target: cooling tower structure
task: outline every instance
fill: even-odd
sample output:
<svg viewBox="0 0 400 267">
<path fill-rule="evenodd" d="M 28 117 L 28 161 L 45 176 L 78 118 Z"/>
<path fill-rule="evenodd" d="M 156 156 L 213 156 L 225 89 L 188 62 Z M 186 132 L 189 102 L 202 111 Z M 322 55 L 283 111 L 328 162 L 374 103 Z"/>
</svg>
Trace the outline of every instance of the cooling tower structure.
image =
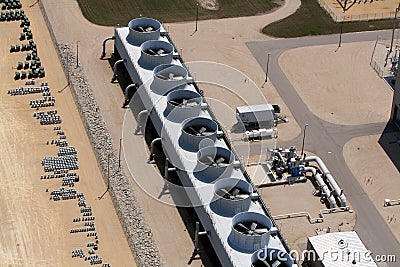
<svg viewBox="0 0 400 267">
<path fill-rule="evenodd" d="M 257 192 L 229 141 L 202 95 L 197 85 L 185 65 L 169 35 L 158 21 L 148 18 L 139 18 L 131 21 L 128 27 L 116 27 L 114 35 L 115 39 L 115 53 L 120 56 L 132 81 L 140 88 L 137 92 L 160 138 L 164 153 L 176 171 L 190 201 L 193 205 L 201 224 L 219 259 L 222 266 L 253 266 L 257 260 L 254 255 L 260 250 L 262 255 L 271 250 L 288 254 L 290 250 L 278 229 L 263 201 Z M 289 256 L 285 266 L 297 266 Z M 277 260 L 273 258 L 267 261 L 273 263 Z"/>
</svg>

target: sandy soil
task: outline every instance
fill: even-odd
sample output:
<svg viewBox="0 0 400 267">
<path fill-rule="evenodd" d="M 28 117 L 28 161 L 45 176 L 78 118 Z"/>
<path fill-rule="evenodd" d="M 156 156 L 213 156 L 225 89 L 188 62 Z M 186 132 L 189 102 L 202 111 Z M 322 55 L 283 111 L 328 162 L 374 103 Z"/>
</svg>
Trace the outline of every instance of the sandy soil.
<svg viewBox="0 0 400 267">
<path fill-rule="evenodd" d="M 344 147 L 344 155 L 346 162 L 354 175 L 364 190 L 369 196 L 376 208 L 385 220 L 395 236 L 400 242 L 400 206 L 383 207 L 384 198 L 395 199 L 399 199 L 399 195 L 398 190 L 400 186 L 399 172 L 398 171 L 378 142 L 380 135 L 374 135 L 372 136 L 367 136 L 351 139 Z M 398 144 L 392 144 L 395 146 Z"/>
<path fill-rule="evenodd" d="M 342 0 L 322 0 L 322 2 L 326 4 L 332 10 L 335 15 L 340 17 L 345 16 L 346 20 L 375 19 L 389 18 L 393 18 L 396 9 L 398 5 L 398 0 L 387 0 L 383 1 L 375 0 L 352 0 L 348 1 Z M 345 7 L 345 12 L 342 11 Z M 344 5 L 347 1 L 346 6 Z"/>
<path fill-rule="evenodd" d="M 72 250 L 82 248 L 87 256 L 87 242 L 94 242 L 94 238 L 87 238 L 85 233 L 69 234 L 70 229 L 83 227 L 83 223 L 73 223 L 74 217 L 82 217 L 76 200 L 54 202 L 49 200 L 49 191 L 59 189 L 61 185 L 60 179 L 40 180 L 43 169 L 40 163 L 45 156 L 57 155 L 57 147 L 44 144 L 49 140 L 57 138 L 52 126 L 41 126 L 36 119 L 32 117 L 34 110 L 29 107 L 29 100 L 40 98 L 40 95 L 10 96 L 6 90 L 23 85 L 24 81 L 13 81 L 14 68 L 18 61 L 23 61 L 25 53 L 9 53 L 10 44 L 17 44 L 20 30 L 18 22 L 0 22 L 0 57 L 2 61 L 0 68 L 1 77 L 0 84 L 0 126 L 0 175 L 2 179 L 0 190 L 0 220 L 4 230 L 0 235 L 0 265 L 19 266 L 86 266 L 90 263 L 78 258 L 71 258 Z M 32 1 L 21 1 L 26 13 L 32 24 L 31 29 L 38 47 L 38 53 L 46 72 L 46 78 L 56 99 L 55 107 L 63 120 L 61 127 L 65 132 L 69 143 L 77 148 L 80 168 L 78 172 L 81 180 L 75 187 L 77 191 L 85 193 L 87 205 L 92 206 L 96 229 L 99 237 L 99 249 L 97 253 L 104 261 L 116 266 L 136 266 L 110 198 L 107 194 L 101 201 L 96 198 L 104 192 L 106 187 L 104 183 L 94 155 L 71 94 L 68 87 L 61 94 L 55 93 L 67 84 L 55 51 L 42 17 L 38 5 L 28 8 Z"/>
<path fill-rule="evenodd" d="M 343 45 L 338 52 L 334 52 L 338 45 L 317 46 L 294 49 L 283 53 L 279 60 L 280 65 L 288 78 L 293 85 L 304 102 L 315 115 L 329 122 L 347 125 L 364 124 L 385 121 L 389 118 L 393 92 L 383 79 L 379 77 L 369 65 L 374 42 L 360 42 Z M 384 46 L 378 46 L 375 54 L 385 53 Z M 300 64 L 303 68 L 297 68 Z"/>
</svg>

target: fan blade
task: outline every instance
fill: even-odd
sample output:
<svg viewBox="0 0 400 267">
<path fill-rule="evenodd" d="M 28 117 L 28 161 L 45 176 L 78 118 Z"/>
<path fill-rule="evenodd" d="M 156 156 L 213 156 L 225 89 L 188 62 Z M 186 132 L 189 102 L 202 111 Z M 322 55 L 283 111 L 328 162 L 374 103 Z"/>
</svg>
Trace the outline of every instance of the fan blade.
<svg viewBox="0 0 400 267">
<path fill-rule="evenodd" d="M 258 224 L 255 222 L 253 222 L 250 227 L 250 230 L 254 232 L 254 231 L 257 227 Z"/>
<path fill-rule="evenodd" d="M 196 135 L 199 135 L 199 133 L 196 129 L 191 126 L 188 127 L 188 128 L 193 131 Z M 213 163 L 213 160 L 212 161 Z"/>
<path fill-rule="evenodd" d="M 236 224 L 236 226 L 242 228 L 242 230 L 247 231 L 245 232 L 249 232 L 251 230 L 245 226 L 241 223 L 237 223 L 239 224 Z"/>
<path fill-rule="evenodd" d="M 183 78 L 183 76 L 179 75 L 174 75 L 172 79 L 171 77 L 170 80 L 182 80 Z"/>
<path fill-rule="evenodd" d="M 211 156 L 207 156 L 207 159 L 210 160 L 210 164 L 208 165 L 212 166 L 215 165 L 215 161 L 214 160 Z"/>
<path fill-rule="evenodd" d="M 203 134 L 207 129 L 205 127 L 201 127 L 198 132 L 199 132 L 200 135 L 204 135 Z M 218 162 L 217 161 L 217 163 L 218 163 Z"/>
<path fill-rule="evenodd" d="M 214 162 L 218 165 L 224 162 L 225 160 L 225 158 L 224 157 L 220 157 Z"/>
<path fill-rule="evenodd" d="M 223 188 L 218 190 L 219 194 L 219 195 L 224 196 L 229 195 L 227 196 L 231 196 L 231 194 L 225 189 Z"/>
<path fill-rule="evenodd" d="M 282 263 L 278 260 L 275 260 L 272 264 L 271 267 L 277 267 Z"/>
<path fill-rule="evenodd" d="M 174 72 L 173 74 L 172 72 L 168 74 L 169 80 L 173 80 L 174 78 Z"/>
<path fill-rule="evenodd" d="M 229 165 L 229 163 L 220 163 L 216 165 L 220 167 L 225 167 Z"/>
<path fill-rule="evenodd" d="M 268 232 L 269 230 L 266 228 L 261 228 L 260 229 L 256 229 L 255 228 L 254 233 L 256 233 L 260 235 Z"/>
<path fill-rule="evenodd" d="M 164 74 L 158 73 L 160 74 L 156 74 L 157 77 L 163 80 L 168 80 L 169 78 Z"/>
<path fill-rule="evenodd" d="M 157 51 L 157 55 L 160 55 L 165 54 L 165 50 L 161 49 L 158 49 Z"/>
<path fill-rule="evenodd" d="M 247 194 L 239 194 L 234 196 L 236 200 L 237 199 L 246 199 L 250 196 Z"/>
<path fill-rule="evenodd" d="M 157 54 L 154 50 L 149 48 L 148 50 L 147 48 L 147 52 L 148 52 L 153 55 L 157 55 Z"/>
<path fill-rule="evenodd" d="M 235 187 L 232 191 L 232 195 L 235 196 L 240 192 L 240 189 L 236 188 Z"/>
<path fill-rule="evenodd" d="M 182 103 L 181 106 L 186 106 L 187 102 L 187 100 L 186 99 L 182 99 Z M 199 130 L 200 134 L 201 134 L 201 133 Z"/>
<path fill-rule="evenodd" d="M 174 106 L 177 106 L 181 105 L 177 102 L 173 100 L 168 101 L 172 104 L 176 105 Z"/>
<path fill-rule="evenodd" d="M 154 30 L 154 28 L 150 26 L 145 29 L 146 32 L 150 32 Z"/>
<path fill-rule="evenodd" d="M 143 27 L 142 26 L 138 26 L 137 28 L 139 31 L 144 32 L 145 31 Z"/>
</svg>

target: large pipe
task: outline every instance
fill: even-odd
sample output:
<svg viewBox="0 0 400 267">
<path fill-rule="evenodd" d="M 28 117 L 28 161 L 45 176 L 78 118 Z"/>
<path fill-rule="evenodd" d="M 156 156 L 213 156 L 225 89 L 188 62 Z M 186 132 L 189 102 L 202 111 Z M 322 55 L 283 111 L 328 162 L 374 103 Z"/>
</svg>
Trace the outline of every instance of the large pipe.
<svg viewBox="0 0 400 267">
<path fill-rule="evenodd" d="M 142 131 L 142 134 L 143 133 L 142 129 L 143 129 L 144 119 L 143 121 L 143 116 L 149 115 L 148 114 L 148 110 L 145 109 L 145 110 L 140 111 L 137 117 L 137 128 L 135 130 L 135 134 L 136 134 L 140 131 Z"/>
<path fill-rule="evenodd" d="M 347 201 L 342 189 L 340 188 L 331 174 L 326 166 L 320 158 L 316 156 L 309 156 L 304 159 L 303 162 L 309 162 L 313 161 L 317 163 L 324 175 L 328 180 L 330 184 L 333 188 L 338 197 L 340 197 L 341 207 L 346 207 L 347 205 Z"/>
<path fill-rule="evenodd" d="M 137 88 L 137 84 L 133 83 L 133 84 L 128 85 L 124 91 L 124 93 L 125 99 L 122 107 L 124 108 L 125 106 L 129 104 L 130 99 L 129 98 L 129 90 L 133 88 Z"/>
<path fill-rule="evenodd" d="M 162 140 L 161 137 L 160 137 L 153 139 L 150 145 L 150 153 L 148 161 L 151 162 L 154 158 L 154 151 L 156 142 L 160 142 Z"/>
<path fill-rule="evenodd" d="M 115 40 L 115 36 L 110 36 L 112 37 L 107 37 L 107 38 L 103 40 L 102 47 L 102 53 L 100 59 L 103 59 L 105 57 L 106 53 L 106 42 L 110 40 Z"/>
<path fill-rule="evenodd" d="M 121 59 L 119 60 L 114 63 L 113 70 L 113 76 L 111 80 L 111 82 L 114 82 L 117 78 L 117 74 L 116 69 L 117 71 L 117 66 L 122 63 L 126 62 L 126 59 Z"/>
<path fill-rule="evenodd" d="M 321 176 L 314 167 L 305 167 L 304 170 L 306 172 L 312 172 L 313 175 L 320 187 L 328 198 L 329 202 L 329 208 L 335 208 L 336 206 L 336 202 L 334 197 L 328 187 L 325 183 Z"/>
</svg>

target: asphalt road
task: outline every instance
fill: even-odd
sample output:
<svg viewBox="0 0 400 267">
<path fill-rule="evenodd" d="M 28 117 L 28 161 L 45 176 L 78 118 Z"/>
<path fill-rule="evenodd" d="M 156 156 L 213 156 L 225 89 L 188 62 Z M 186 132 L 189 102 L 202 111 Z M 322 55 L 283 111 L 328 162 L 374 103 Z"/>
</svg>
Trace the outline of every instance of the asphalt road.
<svg viewBox="0 0 400 267">
<path fill-rule="evenodd" d="M 400 244 L 392 233 L 388 226 L 358 182 L 346 164 L 343 155 L 343 147 L 346 142 L 355 137 L 379 134 L 383 132 L 387 122 L 350 126 L 333 124 L 323 120 L 313 114 L 304 103 L 279 66 L 278 59 L 283 52 L 287 50 L 300 47 L 332 44 L 339 43 L 339 34 L 326 36 L 308 37 L 246 43 L 248 47 L 264 70 L 267 57 L 267 52 L 271 52 L 268 77 L 290 110 L 297 122 L 302 128 L 306 124 L 313 126 L 307 128 L 307 135 L 305 147 L 309 151 L 319 155 L 324 161 L 339 184 L 344 190 L 346 196 L 350 202 L 357 215 L 357 221 L 355 229 L 365 244 L 374 254 L 393 255 L 398 259 L 396 263 L 388 263 L 389 266 L 400 266 Z M 379 35 L 381 39 L 391 39 L 391 30 L 342 34 L 342 45 L 352 42 L 373 41 Z M 301 148 L 302 134 L 293 140 L 286 142 L 278 143 L 278 146 L 285 147 L 293 145 Z"/>
</svg>

